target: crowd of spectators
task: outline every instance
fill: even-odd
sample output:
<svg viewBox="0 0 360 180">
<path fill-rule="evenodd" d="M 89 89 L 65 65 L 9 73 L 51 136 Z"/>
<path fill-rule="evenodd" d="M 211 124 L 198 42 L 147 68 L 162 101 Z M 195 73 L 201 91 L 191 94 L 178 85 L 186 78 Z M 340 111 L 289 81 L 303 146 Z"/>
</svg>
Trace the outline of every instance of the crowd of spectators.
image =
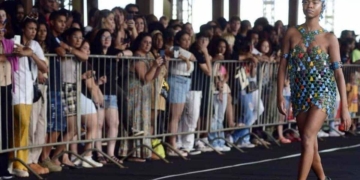
<svg viewBox="0 0 360 180">
<path fill-rule="evenodd" d="M 62 168 L 99 167 L 114 162 L 121 164 L 130 151 L 142 144 L 152 147 L 154 139 L 146 138 L 141 140 L 123 140 L 118 143 L 114 139 L 118 137 L 143 136 L 165 133 L 172 133 L 166 140 L 172 148 L 165 148 L 167 156 L 187 156 L 215 150 L 224 152 L 232 150 L 225 140 L 241 148 L 254 148 L 256 143 L 252 142 L 249 128 L 261 114 L 267 115 L 276 98 L 270 95 L 275 92 L 276 66 L 281 56 L 281 43 L 287 27 L 279 20 L 272 26 L 265 17 L 258 18 L 254 24 L 237 16 L 231 17 L 228 21 L 224 18 L 215 19 L 201 26 L 199 32 L 195 34 L 191 23 L 185 23 L 164 16 L 159 18 L 153 15 L 143 15 L 136 4 L 129 4 L 124 8 L 115 6 L 110 10 L 91 9 L 88 16 L 89 20 L 87 28 L 83 26 L 82 14 L 60 8 L 57 0 L 39 0 L 30 13 L 25 15 L 24 6 L 13 1 L 6 1 L 0 7 L 0 80 L 1 136 L 3 149 L 41 145 L 46 143 L 67 142 L 78 139 L 77 115 L 80 114 L 83 134 L 85 140 L 109 138 L 103 150 L 103 142 L 99 140 L 94 143 L 98 153 L 87 151 L 83 161 L 69 154 L 60 155 L 66 148 L 66 144 L 18 150 L 15 156 L 25 162 L 38 174 L 61 171 Z M 350 64 L 360 62 L 360 47 L 355 40 L 356 34 L 352 31 L 344 31 L 340 39 L 342 62 Z M 14 157 L 14 152 L 0 154 L 0 177 L 29 177 L 28 169 L 17 160 L 10 166 L 11 174 L 8 170 L 9 157 Z M 346 71 L 349 108 L 354 119 L 358 110 L 358 81 L 360 77 L 355 68 Z M 159 159 L 147 148 L 137 148 L 135 153 L 124 160 L 139 162 L 145 162 L 149 159 Z M 319 137 L 344 135 L 338 123 L 332 122 L 330 132 L 319 131 Z M 280 143 L 289 143 L 300 139 L 294 134 L 283 136 L 281 124 L 276 131 Z M 213 132 L 200 134 L 200 140 L 196 141 L 195 134 L 174 135 L 179 132 L 190 132 L 207 129 L 207 123 Z M 289 82 L 286 81 L 283 94 L 287 100 L 287 107 L 291 114 L 290 91 Z M 70 144 L 70 151 L 77 154 L 80 150 L 77 144 Z M 88 142 L 83 144 L 81 151 L 91 149 L 93 144 Z M 227 132 L 217 130 L 237 127 L 247 127 Z M 247 78 L 248 84 L 245 88 L 238 78 Z M 43 96 L 34 101 L 34 95 L 39 90 Z M 276 116 L 275 121 L 285 121 L 285 117 Z M 259 92 L 258 86 L 262 86 L 265 93 Z M 102 151 L 108 155 L 110 159 L 103 156 Z M 353 132 L 357 125 L 354 120 Z M 337 117 L 336 111 L 332 117 Z"/>
</svg>

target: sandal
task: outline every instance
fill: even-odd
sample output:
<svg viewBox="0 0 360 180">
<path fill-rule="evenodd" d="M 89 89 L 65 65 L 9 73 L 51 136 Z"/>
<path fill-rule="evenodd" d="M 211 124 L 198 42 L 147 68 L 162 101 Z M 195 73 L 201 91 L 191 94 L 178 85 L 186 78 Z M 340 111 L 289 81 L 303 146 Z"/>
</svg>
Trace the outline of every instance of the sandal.
<svg viewBox="0 0 360 180">
<path fill-rule="evenodd" d="M 267 146 L 271 145 L 271 143 L 267 141 L 263 140 L 265 139 L 260 139 L 260 143 L 263 145 L 267 145 Z"/>
<path fill-rule="evenodd" d="M 114 161 L 119 164 L 123 164 L 123 161 L 114 156 L 113 156 L 110 158 Z M 112 161 L 108 160 L 108 163 L 114 163 Z"/>
<path fill-rule="evenodd" d="M 283 144 L 287 144 L 291 143 L 291 140 L 288 139 L 284 137 L 283 138 L 279 138 L 279 141 Z"/>
<path fill-rule="evenodd" d="M 136 162 L 142 162 L 142 163 L 146 162 L 146 159 L 131 157 L 127 159 L 129 160 L 127 161 Z"/>
<path fill-rule="evenodd" d="M 107 164 L 107 161 L 104 156 L 98 156 L 97 158 L 97 162 L 98 162 L 104 165 Z"/>
</svg>

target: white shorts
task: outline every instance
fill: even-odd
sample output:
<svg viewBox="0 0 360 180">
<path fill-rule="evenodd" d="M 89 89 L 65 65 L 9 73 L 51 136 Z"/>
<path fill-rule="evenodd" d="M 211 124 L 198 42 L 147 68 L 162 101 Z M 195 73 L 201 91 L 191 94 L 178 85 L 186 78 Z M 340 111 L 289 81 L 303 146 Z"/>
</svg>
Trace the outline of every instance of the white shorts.
<svg viewBox="0 0 360 180">
<path fill-rule="evenodd" d="M 95 105 L 92 100 L 85 96 L 86 95 L 81 94 L 80 98 L 81 104 L 81 115 L 85 115 L 98 113 L 97 112 Z"/>
</svg>

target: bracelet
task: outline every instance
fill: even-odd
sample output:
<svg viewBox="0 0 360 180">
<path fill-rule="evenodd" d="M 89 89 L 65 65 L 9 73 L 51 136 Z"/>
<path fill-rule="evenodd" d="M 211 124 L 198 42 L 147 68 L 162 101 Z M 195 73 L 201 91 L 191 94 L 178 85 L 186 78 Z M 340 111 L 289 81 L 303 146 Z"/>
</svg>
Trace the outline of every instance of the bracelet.
<svg viewBox="0 0 360 180">
<path fill-rule="evenodd" d="M 342 68 L 343 65 L 341 61 L 339 61 L 331 63 L 329 67 L 331 68 L 329 69 L 335 70 L 341 68 Z"/>
<path fill-rule="evenodd" d="M 289 55 L 290 54 L 285 53 L 287 54 L 283 54 L 283 58 L 287 59 Z"/>
</svg>

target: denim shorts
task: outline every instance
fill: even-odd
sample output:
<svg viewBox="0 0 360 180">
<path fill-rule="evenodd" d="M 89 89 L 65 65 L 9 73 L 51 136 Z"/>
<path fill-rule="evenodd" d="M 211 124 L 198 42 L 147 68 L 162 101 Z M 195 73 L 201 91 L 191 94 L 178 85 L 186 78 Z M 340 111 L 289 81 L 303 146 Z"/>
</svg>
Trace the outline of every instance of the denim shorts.
<svg viewBox="0 0 360 180">
<path fill-rule="evenodd" d="M 174 75 L 170 75 L 168 78 L 168 83 L 170 87 L 169 98 L 169 102 L 172 103 L 185 103 L 187 94 L 190 90 L 191 80 L 190 78 L 183 76 Z"/>
<path fill-rule="evenodd" d="M 285 109 L 288 110 L 290 109 L 290 96 L 284 96 L 285 102 Z"/>
<path fill-rule="evenodd" d="M 48 99 L 49 104 L 48 111 L 47 131 L 48 133 L 55 132 L 63 132 L 66 130 L 67 124 L 67 120 L 65 116 L 63 103 L 62 102 L 62 97 L 61 92 L 50 92 L 48 97 L 51 99 Z"/>
<path fill-rule="evenodd" d="M 104 95 L 104 108 L 107 109 L 111 108 L 112 109 L 118 109 L 117 96 L 115 95 Z"/>
</svg>

